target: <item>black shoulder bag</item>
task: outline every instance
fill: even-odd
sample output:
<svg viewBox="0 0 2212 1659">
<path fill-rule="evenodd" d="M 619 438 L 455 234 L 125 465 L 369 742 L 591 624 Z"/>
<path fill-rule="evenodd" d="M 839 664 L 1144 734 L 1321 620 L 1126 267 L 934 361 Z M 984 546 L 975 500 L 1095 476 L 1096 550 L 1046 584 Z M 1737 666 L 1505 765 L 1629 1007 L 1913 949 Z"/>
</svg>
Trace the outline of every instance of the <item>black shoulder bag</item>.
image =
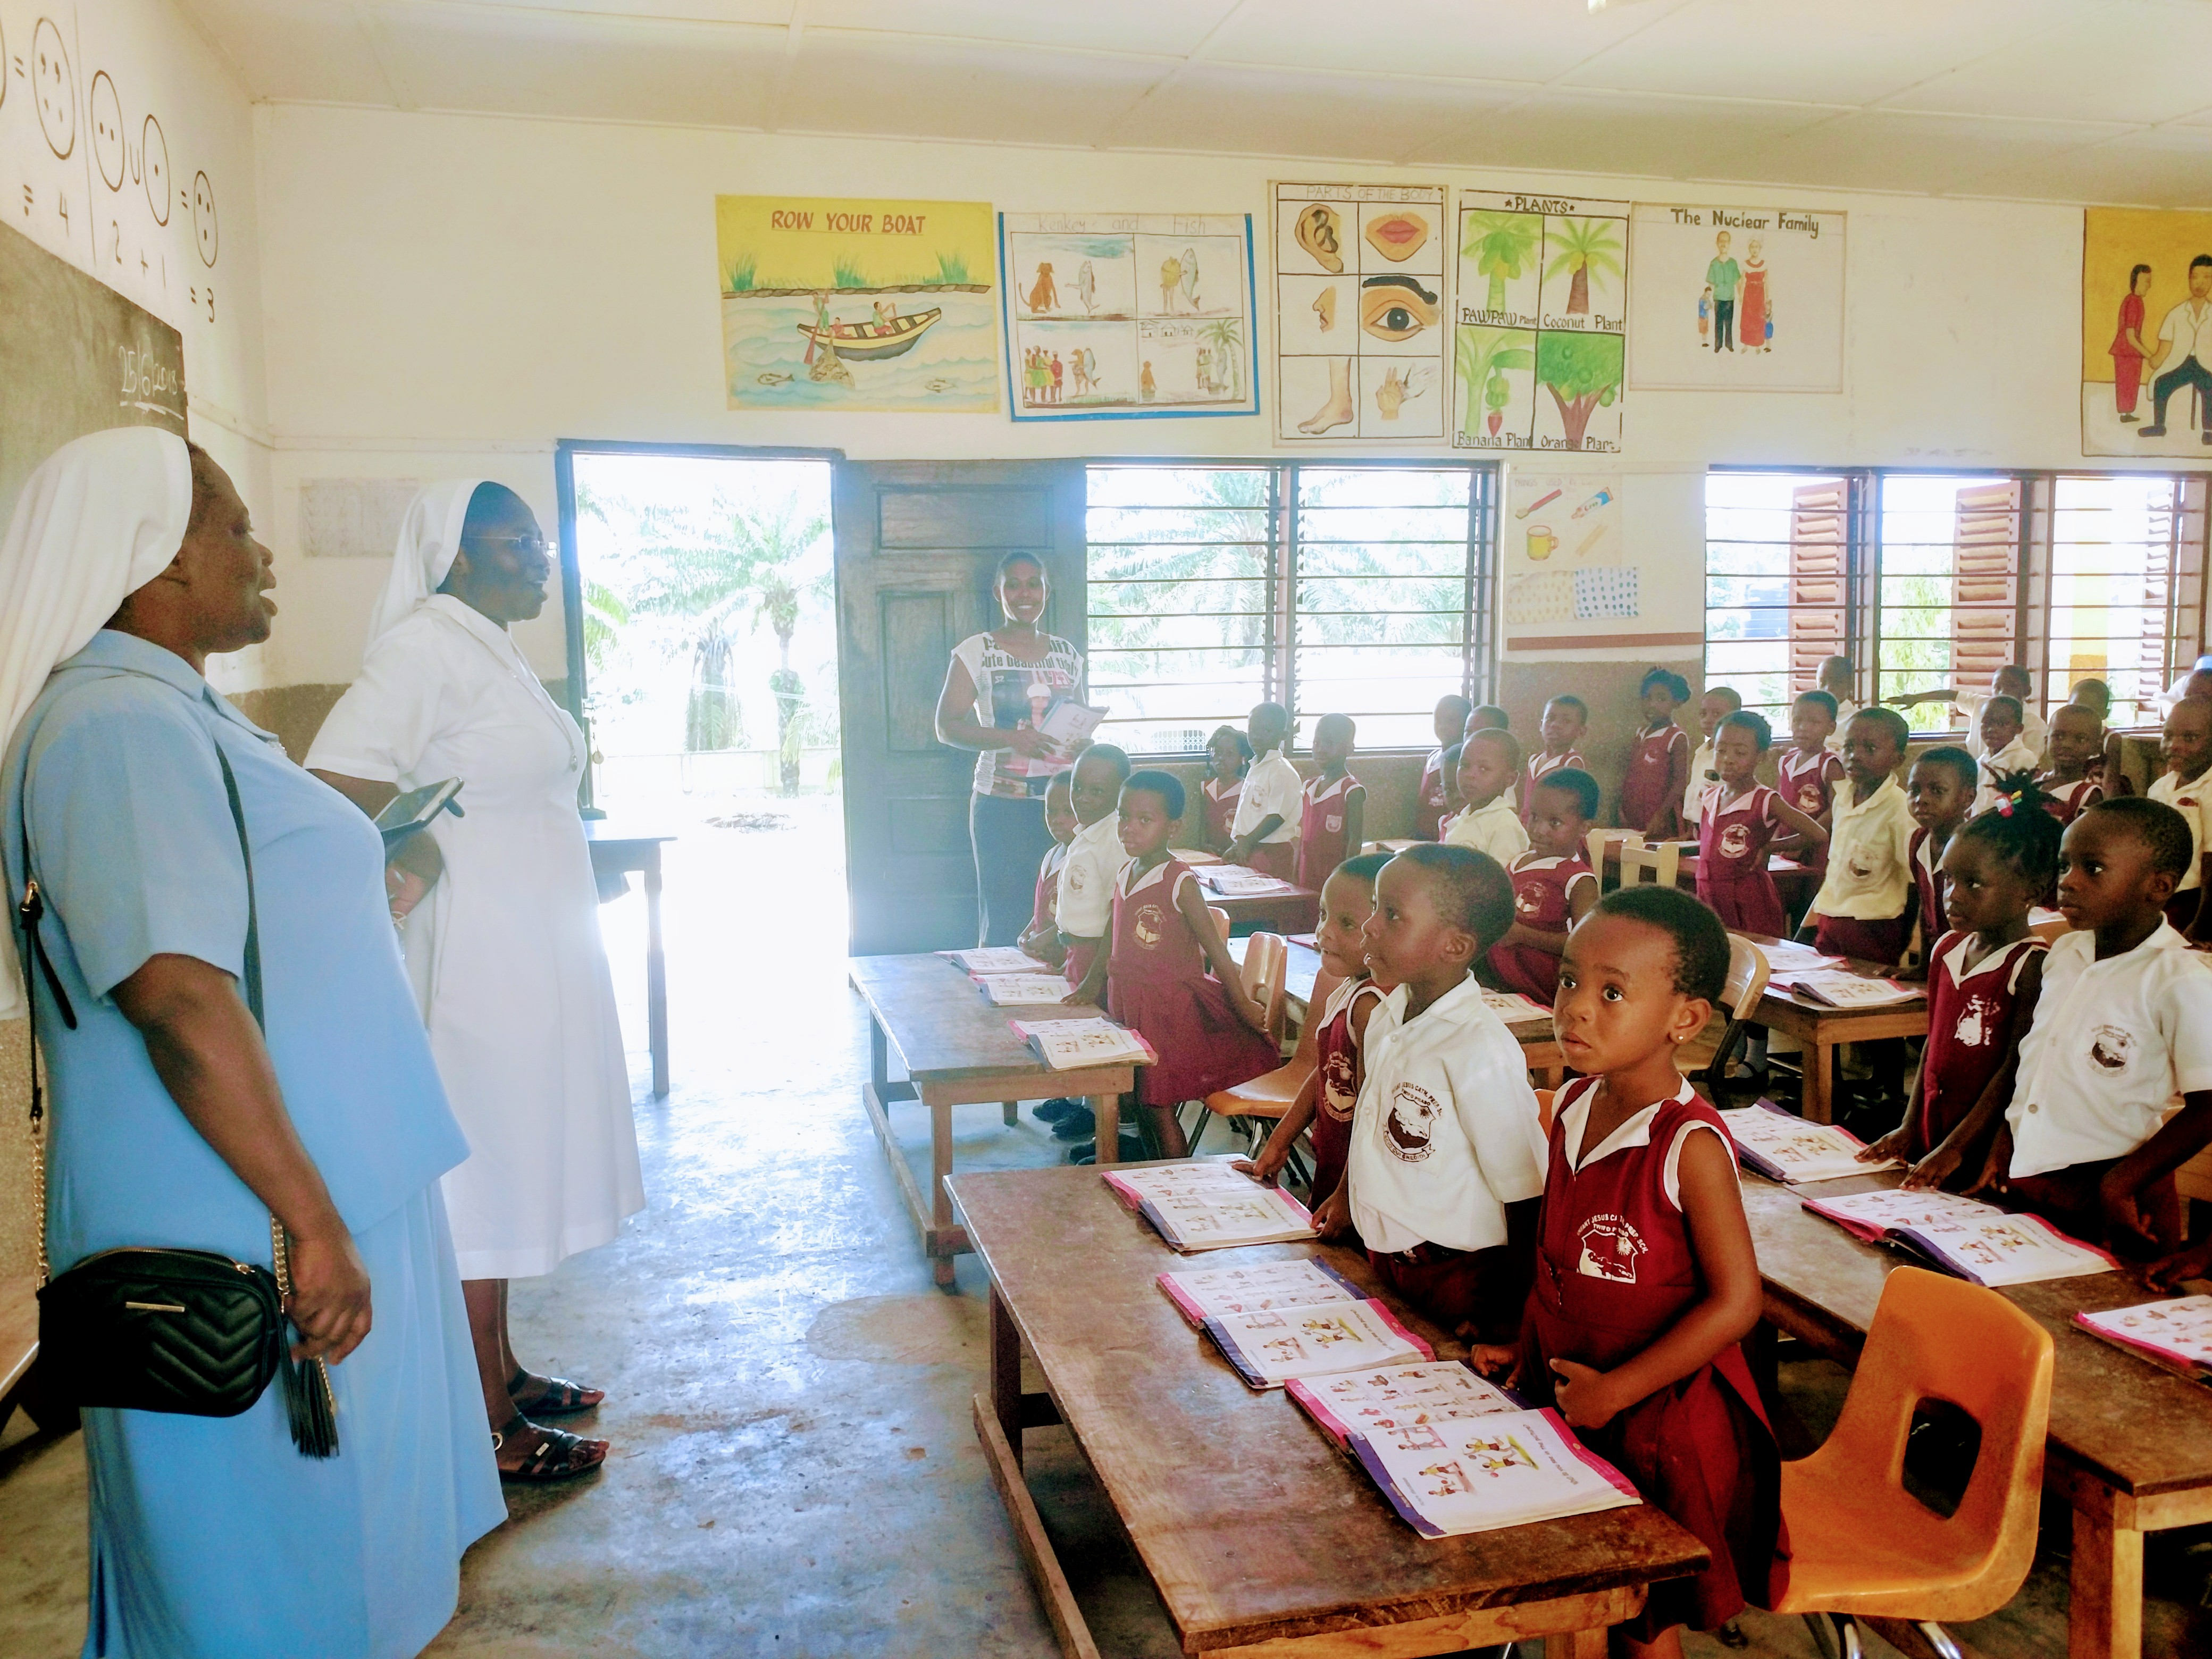
<svg viewBox="0 0 2212 1659">
<path fill-rule="evenodd" d="M 255 1405 L 273 1377 L 282 1376 L 291 1436 L 301 1455 L 324 1459 L 338 1452 L 335 1402 L 325 1362 L 292 1360 L 284 1301 L 290 1294 L 288 1243 L 282 1224 L 270 1217 L 273 1270 L 210 1251 L 129 1246 L 97 1252 L 51 1281 L 45 1241 L 44 1107 L 34 1026 L 31 1040 L 31 1139 L 40 1288 L 39 1367 L 46 1387 L 68 1404 L 210 1417 L 238 1416 Z M 27 823 L 19 821 L 25 888 L 19 908 L 27 993 L 33 1000 L 42 975 L 64 1027 L 75 1030 L 77 1018 L 40 938 L 45 902 L 31 872 Z M 245 865 L 249 906 L 243 975 L 246 1000 L 258 1027 L 265 1027 L 258 925 L 250 847 L 237 782 L 218 743 L 216 752 Z"/>
</svg>

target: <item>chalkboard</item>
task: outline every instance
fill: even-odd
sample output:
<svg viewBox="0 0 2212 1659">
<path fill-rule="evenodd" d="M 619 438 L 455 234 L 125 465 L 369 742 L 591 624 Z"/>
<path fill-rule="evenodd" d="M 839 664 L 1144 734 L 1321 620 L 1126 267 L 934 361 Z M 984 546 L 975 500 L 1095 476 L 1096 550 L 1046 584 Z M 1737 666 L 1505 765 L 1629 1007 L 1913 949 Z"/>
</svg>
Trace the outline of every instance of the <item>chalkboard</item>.
<svg viewBox="0 0 2212 1659">
<path fill-rule="evenodd" d="M 48 455 L 75 437 L 121 425 L 153 425 L 185 435 L 182 337 L 138 306 L 12 228 L 0 227 L 0 526 L 8 521 L 25 479 Z"/>
</svg>

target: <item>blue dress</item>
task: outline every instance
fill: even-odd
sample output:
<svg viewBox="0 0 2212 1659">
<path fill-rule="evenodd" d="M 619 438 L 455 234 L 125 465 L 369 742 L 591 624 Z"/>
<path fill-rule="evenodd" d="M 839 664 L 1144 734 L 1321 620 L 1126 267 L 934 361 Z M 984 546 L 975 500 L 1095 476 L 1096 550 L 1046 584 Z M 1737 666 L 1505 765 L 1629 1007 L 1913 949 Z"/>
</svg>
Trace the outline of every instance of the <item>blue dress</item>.
<svg viewBox="0 0 2212 1659">
<path fill-rule="evenodd" d="M 11 894 L 21 891 L 23 832 L 49 908 L 42 938 L 80 1020 L 71 1032 L 40 987 L 37 1033 L 52 1069 L 46 1244 L 56 1274 L 91 1253 L 126 1243 L 205 1249 L 268 1264 L 268 1212 L 179 1112 L 109 993 L 156 953 L 185 954 L 240 975 L 246 923 L 246 881 L 213 745 L 234 767 L 252 845 L 270 1050 L 292 1121 L 354 1237 L 372 1280 L 373 1332 L 332 1373 L 342 1452 L 328 1462 L 301 1458 L 290 1443 L 278 1388 L 233 1419 L 98 1409 L 83 1413 L 91 1484 L 91 1577 L 87 1659 L 365 1659 L 418 1653 L 453 1614 L 462 1551 L 505 1517 L 438 1180 L 468 1153 L 444 1097 L 385 908 L 380 839 L 356 808 L 301 769 L 176 655 L 137 638 L 106 630 L 57 669 L 16 734 L 0 771 L 0 837 Z"/>
</svg>

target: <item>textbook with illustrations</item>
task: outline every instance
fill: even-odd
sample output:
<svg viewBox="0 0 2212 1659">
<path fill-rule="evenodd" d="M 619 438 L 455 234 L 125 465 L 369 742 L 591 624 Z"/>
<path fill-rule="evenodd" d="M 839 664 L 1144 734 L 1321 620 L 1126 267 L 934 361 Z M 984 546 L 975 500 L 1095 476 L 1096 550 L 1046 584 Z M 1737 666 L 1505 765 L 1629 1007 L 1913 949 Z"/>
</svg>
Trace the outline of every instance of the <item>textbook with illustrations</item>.
<svg viewBox="0 0 2212 1659">
<path fill-rule="evenodd" d="M 1283 1188 L 1264 1186 L 1230 1167 L 1226 1160 L 1188 1161 L 1126 1170 L 1109 1169 L 1101 1174 L 1122 1202 L 1148 1220 L 1171 1248 L 1188 1253 L 1249 1244 L 1311 1239 L 1316 1237 L 1309 1212 Z"/>
<path fill-rule="evenodd" d="M 1857 1158 L 1865 1143 L 1838 1125 L 1812 1123 L 1764 1098 L 1751 1107 L 1723 1110 L 1720 1115 L 1732 1136 L 1739 1159 L 1745 1167 L 1773 1180 L 1790 1183 L 1820 1182 L 1903 1167 L 1900 1159 L 1862 1164 Z"/>
<path fill-rule="evenodd" d="M 1926 992 L 1923 986 L 1901 984 L 1888 979 L 1865 977 L 1838 969 L 1795 972 L 1788 984 L 1800 995 L 1828 1006 L 1847 1010 L 1859 1010 L 1901 1006 L 1923 1000 Z"/>
<path fill-rule="evenodd" d="M 1158 1064 L 1157 1054 L 1139 1034 L 1103 1017 L 1043 1021 L 1009 1021 L 1010 1029 L 1026 1042 L 1048 1068 L 1062 1071 L 1124 1063 L 1147 1066 Z"/>
<path fill-rule="evenodd" d="M 1525 1401 L 1509 1391 L 1484 1379 L 1467 1360 L 1394 1364 L 1286 1382 L 1285 1391 L 1339 1449 L 1347 1450 L 1352 1435 L 1414 1428 L 1526 1410 Z"/>
<path fill-rule="evenodd" d="M 1904 1248 L 1937 1268 L 1987 1286 L 2005 1286 L 2114 1271 L 2118 1264 L 2106 1252 L 2069 1237 L 2034 1215 L 2009 1212 L 1972 1199 L 1942 1192 L 1887 1189 L 1826 1200 L 1804 1199 L 1804 1208 L 1836 1222 L 1861 1240 Z"/>
<path fill-rule="evenodd" d="M 2199 1295 L 2094 1313 L 2077 1311 L 2075 1322 L 2094 1335 L 2134 1352 L 2158 1364 L 2197 1382 L 2212 1383 L 2212 1296 Z"/>
<path fill-rule="evenodd" d="M 457 777 L 398 793 L 374 817 L 387 852 L 414 835 L 427 829 L 441 811 L 451 811 L 456 817 L 465 815 L 455 799 L 465 786 Z"/>
<path fill-rule="evenodd" d="M 1811 945 L 1790 940 L 1759 944 L 1759 948 L 1768 961 L 1771 976 L 1784 980 L 1796 972 L 1840 968 L 1845 958 L 1820 953 Z"/>
<path fill-rule="evenodd" d="M 1016 947 L 989 947 L 942 952 L 969 975 L 979 976 L 1012 974 L 1033 975 L 1042 971 L 1043 963 Z"/>
<path fill-rule="evenodd" d="M 994 1006 L 1041 1006 L 1063 1003 L 1069 998 L 1071 988 L 1064 976 L 1036 970 L 1034 963 L 1032 971 L 1016 973 L 974 974 L 970 976 Z"/>
<path fill-rule="evenodd" d="M 1553 1010 L 1522 994 L 1486 989 L 1481 992 L 1485 1005 L 1509 1026 L 1525 1025 L 1537 1021 L 1550 1022 Z"/>
<path fill-rule="evenodd" d="M 1224 897 L 1256 897 L 1298 893 L 1296 884 L 1243 866 L 1225 864 L 1208 865 L 1194 872 L 1201 884 Z"/>
<path fill-rule="evenodd" d="M 1232 1267 L 1163 1272 L 1156 1280 L 1194 1328 L 1201 1328 L 1208 1316 L 1366 1299 L 1365 1293 L 1326 1263 L 1314 1257 L 1269 1261 Z"/>
<path fill-rule="evenodd" d="M 1581 1445 L 1555 1411 L 1508 1411 L 1463 1419 L 1408 1421 L 1352 1434 L 1348 1446 L 1404 1520 L 1423 1536 L 1433 1538 L 1498 1529 L 1545 1520 L 1637 1504 L 1642 1501 L 1631 1483 L 1613 1467 Z"/>
<path fill-rule="evenodd" d="M 1106 708 L 1091 708 L 1071 697 L 1054 697 L 1034 726 L 1054 744 L 1053 760 L 1073 759 L 1077 744 L 1091 737 L 1109 711 Z"/>
<path fill-rule="evenodd" d="M 1433 1349 L 1403 1327 L 1380 1300 L 1369 1300 L 1322 1304 L 1207 1316 L 1202 1327 L 1249 1387 L 1261 1390 L 1283 1387 L 1289 1380 L 1433 1358 Z"/>
</svg>

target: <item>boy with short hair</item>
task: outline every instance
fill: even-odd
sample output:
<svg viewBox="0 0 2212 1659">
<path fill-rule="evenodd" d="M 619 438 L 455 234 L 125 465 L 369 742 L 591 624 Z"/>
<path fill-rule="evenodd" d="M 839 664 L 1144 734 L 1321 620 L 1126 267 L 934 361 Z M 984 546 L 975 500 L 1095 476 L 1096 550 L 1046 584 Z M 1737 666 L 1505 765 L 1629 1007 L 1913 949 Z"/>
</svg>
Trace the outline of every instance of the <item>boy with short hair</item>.
<svg viewBox="0 0 2212 1659">
<path fill-rule="evenodd" d="M 1818 670 L 1817 688 L 1834 697 L 1837 705 L 1836 728 L 1827 740 L 1827 746 L 1840 756 L 1843 747 L 1844 729 L 1861 708 L 1851 695 L 1856 673 L 1850 658 L 1838 655 L 1824 659 Z"/>
<path fill-rule="evenodd" d="M 2048 744 L 2048 724 L 2033 710 L 2033 680 L 2028 670 L 2019 665 L 2008 664 L 1993 670 L 1988 691 L 1977 691 L 1963 686 L 1941 686 L 1899 695 L 1887 700 L 1890 706 L 1903 708 L 1931 702 L 1948 702 L 1966 716 L 1969 730 L 1964 745 L 1978 762 L 1986 763 L 1990 754 L 1981 734 L 1982 715 L 1990 699 L 2002 696 L 2015 699 L 2021 707 L 2022 731 L 2033 763 L 2039 765 Z"/>
<path fill-rule="evenodd" d="M 2064 826 L 2105 797 L 2100 775 L 2104 733 L 2102 716 L 2091 706 L 2075 702 L 2057 710 L 2050 719 L 2049 769 L 2037 781 L 2051 799 L 2045 807 Z"/>
<path fill-rule="evenodd" d="M 1446 750 L 1461 741 L 1473 707 L 1469 699 L 1457 694 L 1449 694 L 1437 702 L 1431 726 L 1438 745 L 1425 759 L 1419 786 L 1414 833 L 1418 838 L 1432 841 L 1440 839 L 1443 820 L 1449 815 L 1446 808 L 1447 781 L 1443 775 L 1443 757 Z"/>
<path fill-rule="evenodd" d="M 1860 710 L 1845 732 L 1844 765 L 1848 786 L 1835 797 L 1826 873 L 1808 916 L 1819 951 L 1893 966 L 1900 960 L 1909 942 L 1910 844 L 1915 825 L 1905 793 L 1895 778 L 1909 735 L 1904 719 L 1893 709 L 1878 706 Z"/>
<path fill-rule="evenodd" d="M 1462 744 L 1457 785 L 1466 805 L 1444 827 L 1443 842 L 1480 851 L 1506 867 L 1528 848 L 1528 836 L 1513 806 L 1510 793 L 1521 773 L 1521 746 L 1509 732 L 1486 728 L 1470 736 Z"/>
<path fill-rule="evenodd" d="M 1520 813 L 1524 827 L 1528 822 L 1534 787 L 1548 774 L 1568 767 L 1587 771 L 1587 764 L 1577 747 L 1587 730 L 1588 708 L 1583 700 L 1569 693 L 1550 698 L 1541 713 L 1540 729 L 1544 747 L 1528 759 L 1520 782 Z"/>
<path fill-rule="evenodd" d="M 2191 835 L 2191 850 L 2187 866 L 2167 907 L 2168 918 L 2191 942 L 2201 936 L 2202 873 L 2206 839 L 2205 812 L 2212 805 L 2212 700 L 2186 696 L 2176 703 L 2166 719 L 2161 735 L 2160 757 L 2164 770 L 2148 787 L 2147 797 L 2173 807 L 2183 817 Z"/>
<path fill-rule="evenodd" d="M 1249 712 L 1247 735 L 1255 758 L 1248 771 L 1231 827 L 1232 840 L 1224 856 L 1227 862 L 1247 866 L 1287 882 L 1294 877 L 1294 835 L 1301 816 L 1304 781 L 1285 752 L 1292 730 L 1288 711 L 1279 703 L 1262 702 Z"/>
<path fill-rule="evenodd" d="M 2073 928 L 2053 943 L 2044 962 L 2041 995 L 2021 1050 L 2018 1085 L 1977 1188 L 1994 1187 L 2074 1236 L 2138 1256 L 2166 1255 L 2183 1242 L 2172 1172 L 2212 1141 L 2212 966 L 2189 950 L 2164 913 L 2193 844 L 2188 823 L 2165 803 L 2130 796 L 2087 808 L 2064 833 L 2057 906 Z M 2169 1118 L 2166 1110 L 2176 1094 L 2184 1104 Z"/>
<path fill-rule="evenodd" d="M 1741 709 L 1741 696 L 1730 686 L 1712 686 L 1705 690 L 1698 707 L 1702 740 L 1692 756 L 1689 782 L 1683 799 L 1682 819 L 1686 830 L 1693 835 L 1701 821 L 1703 795 L 1717 780 L 1716 747 L 1717 729 L 1726 715 Z"/>
<path fill-rule="evenodd" d="M 1978 714 L 1980 789 L 1974 804 L 1974 813 L 1993 809 L 2002 796 L 1998 780 L 2003 775 L 2024 771 L 2032 775 L 2040 769 L 2037 753 L 2028 746 L 2024 728 L 2025 709 L 2020 700 L 2010 695 L 1993 695 L 1983 702 Z"/>
<path fill-rule="evenodd" d="M 1472 964 L 1506 933 L 1515 914 L 1511 882 L 1496 860 L 1462 847 L 1413 848 L 1390 861 L 1377 878 L 1375 909 L 1366 927 L 1367 958 L 1376 975 L 1397 986 L 1371 1017 L 1365 1036 L 1362 1079 L 1344 1183 L 1315 1215 L 1324 1235 L 1355 1223 L 1382 1280 L 1437 1323 L 1468 1338 L 1477 1365 L 1495 1371 L 1510 1365 L 1529 1285 L 1535 1214 L 1544 1184 L 1546 1149 L 1520 1044 L 1486 1006 Z"/>
</svg>

